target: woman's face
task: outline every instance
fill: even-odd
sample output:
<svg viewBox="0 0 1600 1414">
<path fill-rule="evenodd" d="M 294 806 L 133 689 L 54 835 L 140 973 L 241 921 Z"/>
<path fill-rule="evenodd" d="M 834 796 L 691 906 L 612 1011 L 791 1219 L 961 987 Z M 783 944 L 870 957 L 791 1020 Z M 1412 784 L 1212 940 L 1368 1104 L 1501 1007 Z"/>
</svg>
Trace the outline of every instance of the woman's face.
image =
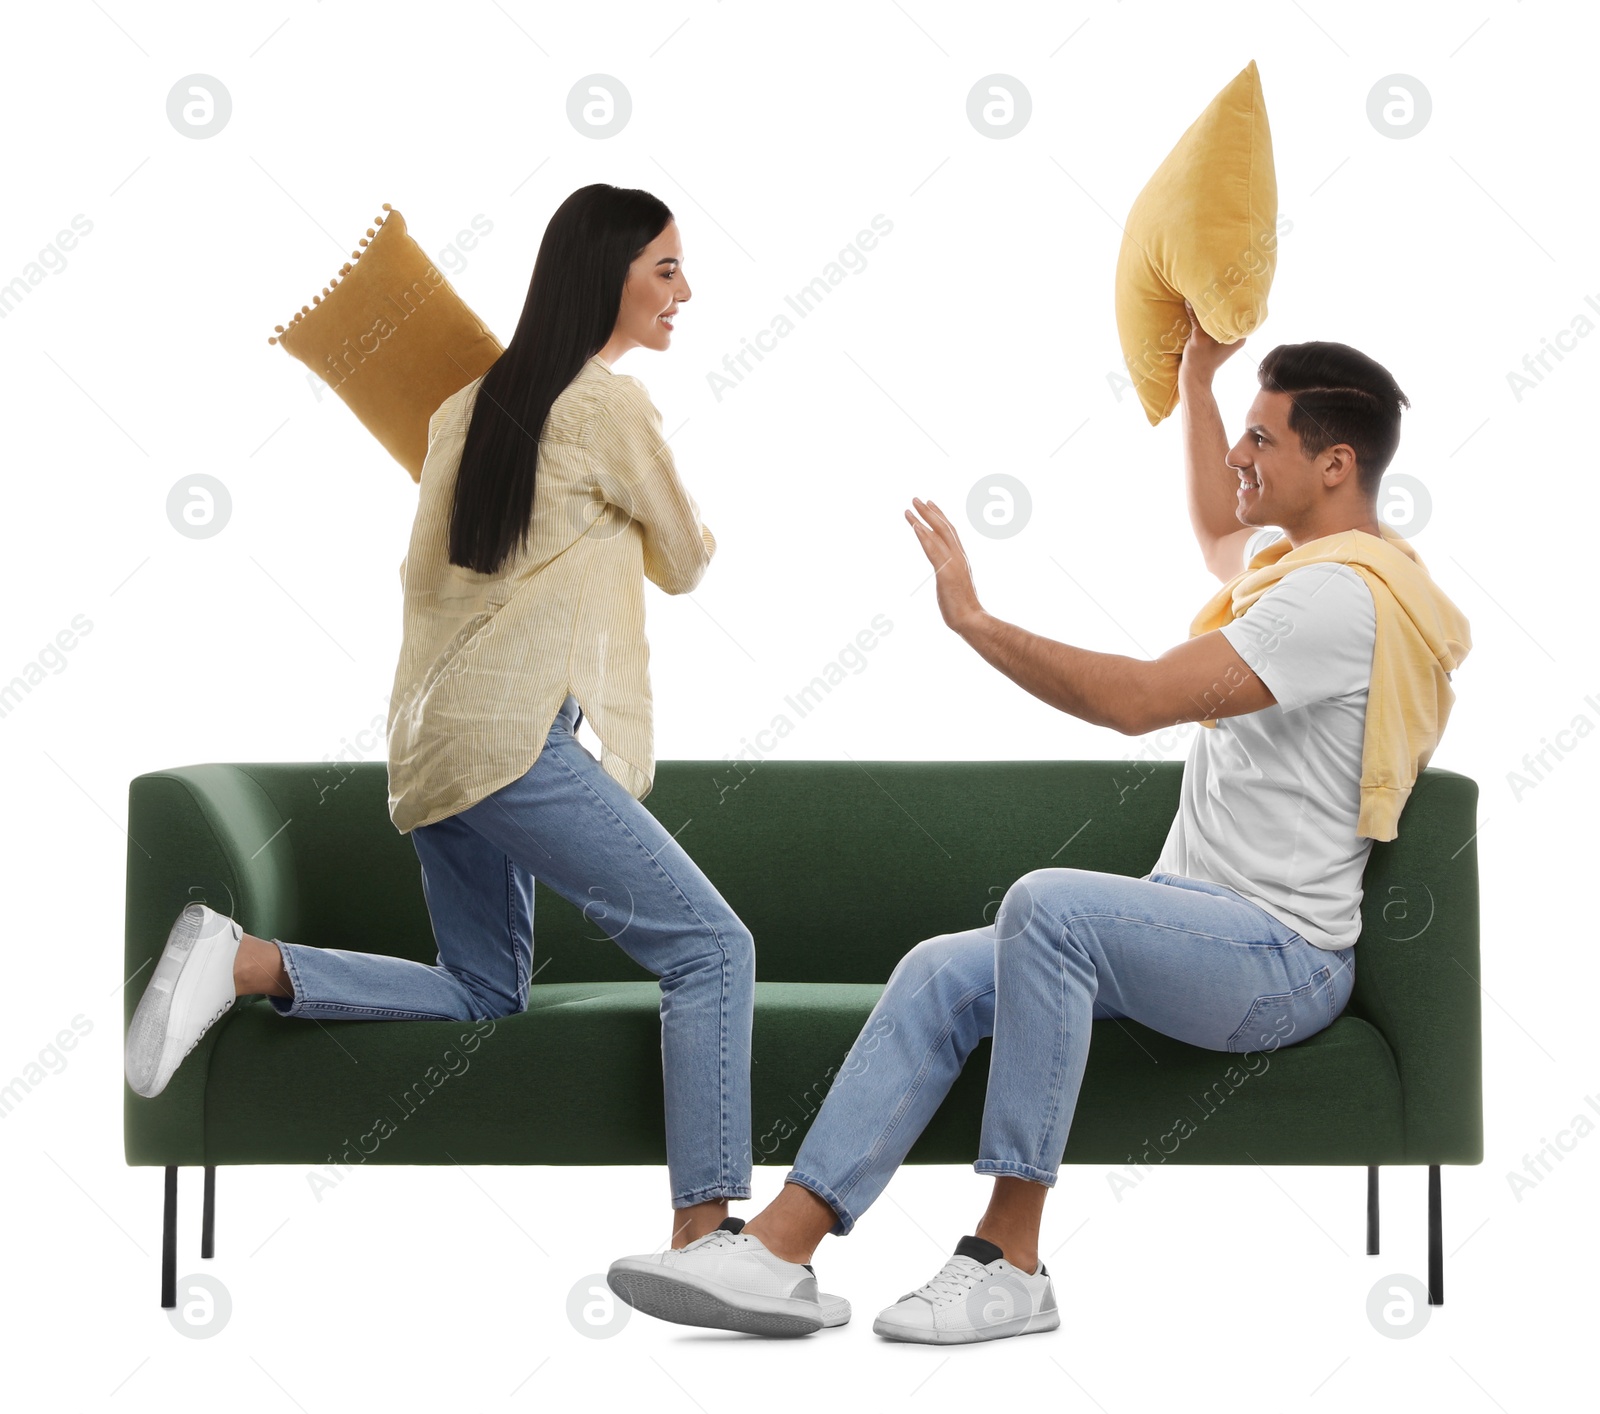
<svg viewBox="0 0 1600 1414">
<path fill-rule="evenodd" d="M 682 272 L 682 247 L 676 222 L 670 220 L 663 230 L 631 263 L 624 288 L 616 326 L 607 347 L 621 351 L 638 345 L 663 351 L 669 347 L 672 330 L 671 322 L 679 304 L 690 297 L 691 292 Z"/>
</svg>

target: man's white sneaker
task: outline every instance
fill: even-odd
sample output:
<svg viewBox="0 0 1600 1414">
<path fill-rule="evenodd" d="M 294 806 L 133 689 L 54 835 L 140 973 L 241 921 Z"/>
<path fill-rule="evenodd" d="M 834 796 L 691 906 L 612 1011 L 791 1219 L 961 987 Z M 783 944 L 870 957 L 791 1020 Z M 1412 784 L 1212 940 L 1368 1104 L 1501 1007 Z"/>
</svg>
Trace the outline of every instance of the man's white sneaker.
<svg viewBox="0 0 1600 1414">
<path fill-rule="evenodd" d="M 194 1048 L 211 1024 L 231 1008 L 235 1000 L 234 962 L 243 934 L 240 924 L 200 903 L 189 903 L 180 912 L 130 1023 L 125 1050 L 125 1076 L 134 1092 L 147 1098 L 162 1092 L 181 1061 Z"/>
<path fill-rule="evenodd" d="M 831 1309 L 824 1309 L 812 1266 L 787 1261 L 770 1252 L 758 1238 L 743 1234 L 744 1219 L 728 1218 L 715 1230 L 679 1249 L 616 1259 L 607 1274 L 609 1289 L 635 1309 L 675 1323 L 774 1336 L 800 1336 L 849 1320 L 849 1304 L 838 1297 L 827 1298 Z"/>
<path fill-rule="evenodd" d="M 1004 1259 L 1001 1247 L 972 1235 L 962 1237 L 954 1255 L 932 1280 L 883 1310 L 874 1322 L 873 1331 L 889 1339 L 938 1344 L 973 1342 L 1056 1329 L 1061 1324 L 1049 1276 L 1042 1261 L 1037 1273 L 1028 1273 Z"/>
</svg>

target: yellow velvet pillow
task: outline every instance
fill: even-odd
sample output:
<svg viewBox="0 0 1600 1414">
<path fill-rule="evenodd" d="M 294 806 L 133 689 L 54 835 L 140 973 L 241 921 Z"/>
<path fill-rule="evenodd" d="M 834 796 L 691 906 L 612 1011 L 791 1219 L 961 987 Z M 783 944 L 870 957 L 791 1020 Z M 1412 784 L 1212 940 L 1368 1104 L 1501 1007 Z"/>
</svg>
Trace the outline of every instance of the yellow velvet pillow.
<svg viewBox="0 0 1600 1414">
<path fill-rule="evenodd" d="M 321 294 L 268 337 L 323 378 L 378 441 L 419 481 L 426 453 L 429 419 L 444 400 L 481 374 L 505 351 L 408 233 L 402 215 L 386 203 L 356 251 Z"/>
<path fill-rule="evenodd" d="M 1257 67 L 1253 59 L 1217 96 L 1186 131 L 1137 196 L 1126 222 L 1114 280 L 1116 315 L 1123 358 L 1150 423 L 1155 426 L 1176 408 L 1178 365 L 1191 325 L 1182 303 L 1187 297 L 1203 330 L 1225 345 L 1251 333 L 1264 321 L 1277 252 L 1277 190 L 1270 134 Z"/>
</svg>

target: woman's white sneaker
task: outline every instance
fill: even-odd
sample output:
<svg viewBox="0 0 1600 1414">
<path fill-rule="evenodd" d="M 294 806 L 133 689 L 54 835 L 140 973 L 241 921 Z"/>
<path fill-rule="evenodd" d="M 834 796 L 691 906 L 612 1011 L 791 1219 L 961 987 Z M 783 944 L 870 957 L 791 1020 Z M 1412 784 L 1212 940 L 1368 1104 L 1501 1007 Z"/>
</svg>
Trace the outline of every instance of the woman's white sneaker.
<svg viewBox="0 0 1600 1414">
<path fill-rule="evenodd" d="M 741 1233 L 744 1219 L 728 1218 L 715 1230 L 679 1249 L 617 1259 L 606 1274 L 609 1289 L 635 1309 L 674 1323 L 773 1336 L 800 1336 L 849 1319 L 849 1304 L 836 1297 L 828 1298 L 831 1309 L 825 1311 L 811 1266 L 787 1261 L 770 1252 L 758 1238 Z"/>
<path fill-rule="evenodd" d="M 974 1342 L 1055 1329 L 1060 1325 L 1052 1284 L 1042 1261 L 1036 1274 L 1027 1272 L 1005 1260 L 1000 1246 L 972 1235 L 962 1237 L 953 1256 L 933 1279 L 882 1311 L 874 1322 L 873 1331 L 889 1339 L 937 1344 Z"/>
<path fill-rule="evenodd" d="M 215 1021 L 232 1007 L 236 996 L 232 969 L 244 931 L 238 923 L 200 903 L 189 903 L 180 912 L 130 1024 L 125 1049 L 125 1076 L 134 1092 L 147 1098 L 161 1093 L 179 1065 Z"/>
</svg>

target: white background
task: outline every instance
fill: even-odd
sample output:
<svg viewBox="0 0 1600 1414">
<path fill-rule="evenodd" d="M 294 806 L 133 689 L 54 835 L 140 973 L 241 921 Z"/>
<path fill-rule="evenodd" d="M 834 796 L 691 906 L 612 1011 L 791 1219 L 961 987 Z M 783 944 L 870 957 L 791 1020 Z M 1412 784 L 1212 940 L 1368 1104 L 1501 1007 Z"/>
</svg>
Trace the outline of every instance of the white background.
<svg viewBox="0 0 1600 1414">
<path fill-rule="evenodd" d="M 0 1123 L 7 1216 L 4 1383 L 55 1409 L 133 1408 L 560 1407 L 575 1399 L 670 1410 L 1024 1402 L 1072 1409 L 1404 1408 L 1536 1410 L 1594 1396 L 1589 1334 L 1600 1138 L 1587 1135 L 1520 1200 L 1506 1177 L 1599 1097 L 1584 859 L 1600 746 L 1591 736 L 1520 794 L 1508 774 L 1575 718 L 1600 719 L 1591 616 L 1595 337 L 1582 338 L 1519 398 L 1507 376 L 1597 301 L 1593 13 L 1579 5 L 1241 4 L 764 4 L 154 5 L 109 1 L 6 10 L 7 189 L 0 284 L 22 277 L 79 214 L 93 229 L 0 320 L 8 447 L 0 681 L 22 673 L 78 614 L 93 628 L 0 723 L 6 786 L 7 1017 L 0 1080 L 18 1073 L 77 1015 L 93 1029 Z M 646 382 L 720 551 L 694 596 L 648 595 L 659 759 L 728 757 L 880 612 L 895 626 L 854 676 L 780 748 L 790 758 L 1123 758 L 1152 748 L 1058 714 L 990 670 L 941 624 L 904 508 L 919 494 L 959 514 L 979 477 L 1003 470 L 1028 485 L 1034 520 L 1011 541 L 965 536 L 988 609 L 1076 646 L 1146 657 L 1175 645 L 1214 586 L 1189 531 L 1177 417 L 1154 429 L 1123 390 L 1111 295 L 1121 216 L 1183 128 L 1252 57 L 1263 78 L 1286 233 L 1267 322 L 1217 380 L 1230 440 L 1255 389 L 1254 361 L 1276 342 L 1342 339 L 1378 357 L 1413 401 L 1394 467 L 1427 487 L 1431 517 L 1402 530 L 1473 626 L 1453 717 L 1434 761 L 1480 782 L 1487 1159 L 1445 1172 L 1446 1302 L 1412 1338 L 1386 1339 L 1367 1319 L 1367 1294 L 1389 1272 L 1425 1275 L 1425 1170 L 1385 1170 L 1384 1255 L 1364 1256 L 1362 1170 L 1163 1168 L 1117 1202 L 1101 1169 L 1066 1169 L 1043 1230 L 1065 1320 L 1059 1333 L 954 1352 L 891 1345 L 870 1334 L 875 1311 L 930 1276 L 980 1212 L 986 1185 L 964 1169 L 906 1169 L 851 1239 L 823 1244 L 822 1284 L 857 1304 L 851 1327 L 787 1345 L 633 1319 L 612 1339 L 586 1338 L 565 1315 L 573 1284 L 666 1236 L 662 1170 L 361 1169 L 318 1202 L 296 1167 L 221 1171 L 217 1276 L 233 1295 L 233 1317 L 212 1339 L 182 1339 L 157 1306 L 160 1171 L 122 1163 L 120 1026 L 126 788 L 137 773 L 199 761 L 328 759 L 385 709 L 400 637 L 399 577 L 416 487 L 345 409 L 266 337 L 328 280 L 386 200 L 503 341 L 514 329 L 545 222 L 569 191 L 596 180 L 653 190 L 678 214 L 692 294 L 668 353 L 634 350 L 618 367 Z M 894 229 L 814 314 L 720 402 L 706 378 L 881 212 Z M 584 137 L 566 119 L 567 91 L 595 72 L 627 86 L 634 116 L 617 137 Z M 204 541 L 177 534 L 165 510 L 174 484 L 203 471 L 228 487 L 232 520 Z M 1387 74 L 1413 75 L 1433 98 L 1427 127 L 1398 140 L 1368 121 L 1367 93 Z M 232 118 L 204 141 L 182 136 L 166 116 L 171 87 L 198 72 L 227 87 Z M 1002 141 L 967 121 L 968 90 L 996 72 L 1028 88 L 1032 120 Z M 197 1271 L 198 1170 L 184 1170 L 179 1276 Z M 477 216 L 493 227 L 471 252 L 448 249 Z"/>
</svg>

